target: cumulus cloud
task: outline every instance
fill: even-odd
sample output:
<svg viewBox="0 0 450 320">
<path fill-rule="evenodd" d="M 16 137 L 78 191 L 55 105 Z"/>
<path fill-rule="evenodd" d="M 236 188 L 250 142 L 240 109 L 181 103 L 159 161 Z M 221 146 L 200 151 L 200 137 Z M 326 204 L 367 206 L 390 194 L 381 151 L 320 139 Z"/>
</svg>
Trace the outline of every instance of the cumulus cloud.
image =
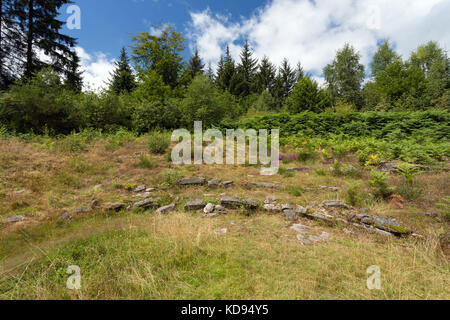
<svg viewBox="0 0 450 320">
<path fill-rule="evenodd" d="M 75 49 L 77 53 L 80 58 L 81 69 L 83 72 L 83 77 L 84 89 L 88 89 L 99 90 L 106 87 L 106 83 L 108 80 L 111 72 L 113 71 L 115 59 L 109 59 L 104 53 L 98 52 L 93 54 L 89 54 L 81 47 L 76 47 Z"/>
<path fill-rule="evenodd" d="M 367 67 L 380 41 L 388 38 L 396 47 L 397 51 L 405 57 L 420 44 L 436 39 L 447 50 L 450 45 L 450 19 L 450 2 L 446 0 L 339 0 L 272 0 L 266 6 L 256 10 L 252 16 L 233 21 L 228 17 L 215 14 L 208 9 L 201 12 L 190 12 L 191 20 L 188 30 L 188 34 L 192 48 L 197 47 L 201 55 L 206 61 L 216 65 L 227 43 L 234 58 L 238 59 L 243 39 L 248 39 L 257 57 L 261 58 L 266 55 L 279 66 L 284 58 L 288 58 L 292 65 L 301 62 L 305 69 L 319 80 L 324 66 L 332 60 L 337 50 L 343 47 L 346 42 L 351 43 L 361 54 L 361 60 Z"/>
</svg>

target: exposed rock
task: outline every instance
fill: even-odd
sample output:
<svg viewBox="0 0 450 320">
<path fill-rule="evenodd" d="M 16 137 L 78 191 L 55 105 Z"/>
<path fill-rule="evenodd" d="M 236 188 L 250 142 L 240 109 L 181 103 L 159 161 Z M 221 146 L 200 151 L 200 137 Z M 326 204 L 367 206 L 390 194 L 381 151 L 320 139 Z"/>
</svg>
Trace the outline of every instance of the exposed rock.
<svg viewBox="0 0 450 320">
<path fill-rule="evenodd" d="M 218 229 L 214 230 L 214 233 L 218 235 L 226 234 L 228 230 L 225 228 L 221 229 Z"/>
<path fill-rule="evenodd" d="M 319 189 L 322 190 L 330 191 L 334 192 L 338 192 L 340 190 L 336 187 L 322 186 L 319 186 Z"/>
<path fill-rule="evenodd" d="M 279 213 L 283 211 L 282 210 L 281 206 L 273 204 L 265 204 L 264 206 L 264 210 L 271 212 Z"/>
<path fill-rule="evenodd" d="M 304 235 L 308 234 L 310 229 L 312 229 L 308 226 L 307 226 L 300 224 L 294 224 L 291 228 L 299 233 Z"/>
<path fill-rule="evenodd" d="M 175 204 L 171 204 L 166 206 L 165 206 L 158 209 L 156 211 L 157 214 L 163 214 L 163 215 L 167 214 L 176 210 L 176 208 Z"/>
<path fill-rule="evenodd" d="M 226 208 L 233 209 L 240 207 L 242 204 L 240 200 L 235 198 L 229 197 L 223 197 L 220 202 L 222 206 Z"/>
<path fill-rule="evenodd" d="M 276 197 L 272 196 L 268 196 L 265 201 L 264 204 L 270 204 L 275 203 L 279 200 Z"/>
<path fill-rule="evenodd" d="M 305 215 L 307 213 L 307 209 L 303 207 L 298 205 L 295 210 L 296 213 L 300 215 Z"/>
<path fill-rule="evenodd" d="M 247 199 L 242 201 L 242 205 L 243 205 L 249 209 L 254 210 L 258 209 L 259 207 L 259 202 L 257 200 L 251 199 Z"/>
<path fill-rule="evenodd" d="M 391 233 L 395 235 L 400 236 L 411 235 L 412 231 L 402 226 L 392 219 L 385 217 L 381 216 L 377 216 L 365 214 L 360 214 L 356 216 L 358 221 L 365 225 L 372 226 L 378 229 Z"/>
<path fill-rule="evenodd" d="M 296 221 L 296 212 L 292 210 L 284 210 L 283 212 L 285 216 L 288 221 L 292 222 Z"/>
<path fill-rule="evenodd" d="M 126 208 L 126 204 L 122 203 L 109 203 L 111 204 L 106 204 L 105 209 L 108 211 L 112 211 L 119 212 L 125 209 Z"/>
<path fill-rule="evenodd" d="M 285 186 L 278 185 L 270 183 L 260 182 L 252 182 L 251 185 L 258 187 L 272 189 L 285 189 Z"/>
<path fill-rule="evenodd" d="M 225 214 L 227 213 L 225 208 L 224 207 L 220 205 L 216 205 L 214 209 L 214 212 Z"/>
<path fill-rule="evenodd" d="M 434 218 L 438 217 L 438 214 L 433 212 L 425 212 L 424 215 L 429 217 Z"/>
<path fill-rule="evenodd" d="M 221 182 L 221 180 L 217 179 L 212 179 L 214 180 L 210 180 L 208 183 L 208 186 L 211 187 L 219 187 L 219 186 Z"/>
<path fill-rule="evenodd" d="M 325 201 L 321 204 L 325 207 L 328 208 L 348 208 L 349 206 L 344 202 L 342 201 L 330 200 L 329 201 Z"/>
<path fill-rule="evenodd" d="M 281 205 L 282 211 L 288 210 L 292 210 L 294 209 L 294 205 L 290 204 L 283 204 Z"/>
<path fill-rule="evenodd" d="M 136 198 L 140 198 L 145 199 L 150 197 L 151 193 L 149 192 L 143 192 L 145 193 L 140 193 L 135 196 Z"/>
<path fill-rule="evenodd" d="M 148 188 L 144 191 L 150 193 L 155 191 L 157 189 L 153 188 Z"/>
<path fill-rule="evenodd" d="M 19 191 L 14 191 L 13 194 L 16 195 L 21 195 L 25 193 L 27 191 L 25 190 L 17 190 Z"/>
<path fill-rule="evenodd" d="M 72 219 L 71 215 L 67 212 L 63 212 L 59 219 L 61 221 L 70 222 Z"/>
<path fill-rule="evenodd" d="M 224 181 L 222 184 L 222 186 L 226 188 L 230 187 L 235 183 L 232 181 Z"/>
<path fill-rule="evenodd" d="M 191 178 L 184 178 L 179 181 L 179 184 L 184 186 L 191 185 L 202 185 L 206 183 L 206 179 L 201 177 L 195 177 Z"/>
<path fill-rule="evenodd" d="M 137 187 L 133 189 L 133 192 L 137 193 L 142 192 L 146 190 L 146 186 L 144 185 L 140 185 L 142 186 L 137 186 Z"/>
<path fill-rule="evenodd" d="M 150 198 L 149 199 L 145 199 L 145 200 L 134 203 L 133 206 L 135 208 L 142 208 L 146 209 L 153 208 L 157 206 L 160 199 L 156 198 L 157 199 Z"/>
<path fill-rule="evenodd" d="M 210 214 L 214 212 L 215 208 L 215 205 L 211 203 L 209 203 L 205 206 L 204 211 L 205 214 Z"/>
<path fill-rule="evenodd" d="M 89 211 L 87 208 L 81 207 L 82 208 L 77 208 L 74 212 L 74 214 L 78 214 L 85 213 Z"/>
<path fill-rule="evenodd" d="M 99 205 L 99 201 L 95 199 L 93 200 L 92 200 L 91 204 L 91 208 L 94 208 L 98 206 Z"/>
<path fill-rule="evenodd" d="M 323 213 L 317 212 L 315 212 L 311 214 L 307 214 L 306 217 L 307 217 L 314 220 L 315 219 L 327 222 L 329 223 L 332 222 L 334 217 Z"/>
<path fill-rule="evenodd" d="M 196 199 L 196 200 L 188 202 L 185 206 L 184 209 L 186 211 L 191 211 L 202 210 L 206 207 L 205 206 L 204 202 L 200 199 Z"/>
<path fill-rule="evenodd" d="M 10 223 L 12 224 L 20 222 L 27 220 L 27 218 L 23 215 L 18 215 L 10 217 L 9 217 L 4 220 L 5 223 Z"/>
</svg>

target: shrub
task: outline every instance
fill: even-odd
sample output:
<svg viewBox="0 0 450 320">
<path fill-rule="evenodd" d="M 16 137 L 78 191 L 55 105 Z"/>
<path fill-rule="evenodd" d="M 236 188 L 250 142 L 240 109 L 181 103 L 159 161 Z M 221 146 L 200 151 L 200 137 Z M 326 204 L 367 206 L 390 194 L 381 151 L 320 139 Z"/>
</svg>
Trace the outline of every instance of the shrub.
<svg viewBox="0 0 450 320">
<path fill-rule="evenodd" d="M 396 189 L 388 185 L 389 174 L 380 172 L 375 170 L 373 170 L 370 175 L 370 178 L 369 183 L 375 196 L 380 197 L 378 198 L 386 199 L 390 197 L 394 192 L 395 190 Z"/>
<path fill-rule="evenodd" d="M 164 154 L 170 145 L 170 139 L 168 134 L 163 132 L 155 131 L 151 133 L 150 133 L 148 137 L 148 140 L 147 145 L 151 153 L 156 154 Z"/>
<path fill-rule="evenodd" d="M 358 182 L 354 182 L 352 183 L 348 183 L 347 186 L 346 200 L 350 205 L 355 206 L 361 202 L 361 197 L 358 192 L 358 191 L 360 188 L 361 184 Z"/>
<path fill-rule="evenodd" d="M 141 155 L 139 161 L 138 161 L 133 165 L 136 167 L 138 167 L 146 169 L 152 169 L 156 168 L 158 164 L 156 160 L 152 158 L 149 158 L 144 155 Z"/>
</svg>

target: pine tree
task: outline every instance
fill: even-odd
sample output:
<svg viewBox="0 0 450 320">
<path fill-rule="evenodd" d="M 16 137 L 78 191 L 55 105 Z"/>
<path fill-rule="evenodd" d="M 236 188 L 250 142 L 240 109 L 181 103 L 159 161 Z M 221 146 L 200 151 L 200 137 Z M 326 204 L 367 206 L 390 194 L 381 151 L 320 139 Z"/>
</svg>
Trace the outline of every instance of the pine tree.
<svg viewBox="0 0 450 320">
<path fill-rule="evenodd" d="M 83 72 L 79 70 L 80 68 L 80 59 L 78 55 L 75 51 L 74 52 L 73 50 L 69 68 L 65 71 L 65 85 L 70 89 L 74 91 L 79 92 L 82 90 L 83 86 L 83 81 L 82 76 Z"/>
<path fill-rule="evenodd" d="M 213 71 L 211 62 L 208 63 L 208 68 L 207 73 L 209 78 L 213 83 L 215 80 L 215 78 L 214 71 Z"/>
<path fill-rule="evenodd" d="M 72 3 L 72 0 L 54 0 L 50 1 L 34 0 L 17 0 L 16 5 L 16 12 L 20 27 L 20 30 L 24 35 L 26 47 L 24 52 L 25 58 L 25 71 L 24 73 L 26 78 L 31 78 L 32 74 L 43 67 L 51 66 L 54 70 L 61 73 L 71 66 L 72 50 L 77 41 L 74 38 L 61 34 L 60 30 L 65 23 L 57 19 L 61 7 L 66 4 Z M 52 61 L 50 64 L 39 59 L 37 52 L 42 50 Z"/>
<path fill-rule="evenodd" d="M 109 83 L 111 90 L 118 94 L 125 92 L 131 92 L 136 86 L 135 77 L 132 69 L 129 63 L 129 60 L 125 48 L 122 48 L 119 60 L 115 62 L 115 68 L 111 75 L 111 79 Z"/>
<path fill-rule="evenodd" d="M 188 68 L 192 79 L 196 77 L 195 76 L 199 74 L 203 74 L 204 71 L 203 70 L 205 66 L 202 62 L 197 49 L 196 49 L 194 54 L 190 59 Z"/>
<path fill-rule="evenodd" d="M 248 40 L 246 40 L 240 56 L 241 60 L 238 66 L 237 71 L 239 75 L 235 75 L 235 80 L 236 84 L 235 86 L 236 90 L 235 94 L 238 96 L 246 97 L 255 90 L 255 78 L 258 60 L 252 58 L 253 53 L 251 52 Z"/>
<path fill-rule="evenodd" d="M 298 62 L 295 72 L 296 76 L 296 82 L 297 82 L 302 79 L 305 78 L 305 73 L 303 68 L 300 62 Z"/>
<path fill-rule="evenodd" d="M 260 92 L 267 90 L 270 92 L 272 92 L 276 75 L 276 68 L 269 60 L 266 56 L 261 60 L 261 61 L 258 68 L 258 72 L 256 76 L 256 83 L 258 92 L 262 93 Z"/>
<path fill-rule="evenodd" d="M 292 68 L 289 63 L 287 59 L 285 58 L 282 63 L 282 65 L 280 69 L 280 75 L 282 83 L 282 93 L 281 97 L 285 100 L 292 92 L 296 83 L 296 73 Z"/>
<path fill-rule="evenodd" d="M 229 46 L 228 47 L 227 45 L 225 58 L 223 60 L 223 65 L 222 70 L 219 70 L 217 80 L 217 84 L 222 90 L 232 92 L 234 88 L 231 87 L 232 83 L 232 79 L 235 78 L 236 70 L 235 63 L 232 57 L 231 56 Z"/>
</svg>

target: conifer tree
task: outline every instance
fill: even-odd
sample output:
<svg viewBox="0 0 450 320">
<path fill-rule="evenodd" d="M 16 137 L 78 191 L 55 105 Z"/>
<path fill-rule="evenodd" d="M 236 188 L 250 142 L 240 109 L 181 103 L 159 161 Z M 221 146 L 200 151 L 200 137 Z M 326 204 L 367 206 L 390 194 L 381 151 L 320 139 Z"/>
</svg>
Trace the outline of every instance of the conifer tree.
<svg viewBox="0 0 450 320">
<path fill-rule="evenodd" d="M 83 86 L 82 71 L 80 71 L 80 59 L 78 55 L 75 51 L 73 51 L 69 67 L 65 72 L 65 85 L 70 89 L 79 92 L 81 91 Z"/>
<path fill-rule="evenodd" d="M 190 75 L 192 79 L 196 77 L 195 76 L 199 74 L 203 74 L 205 65 L 203 63 L 200 57 L 197 49 L 196 48 L 194 55 L 190 58 L 188 67 Z"/>
<path fill-rule="evenodd" d="M 117 94 L 124 92 L 131 92 L 136 86 L 135 77 L 132 69 L 129 63 L 129 59 L 126 52 L 125 48 L 122 48 L 119 60 L 115 62 L 115 70 L 111 73 L 110 88 Z"/>
<path fill-rule="evenodd" d="M 263 92 L 261 91 L 267 90 L 272 93 L 273 89 L 276 75 L 276 68 L 269 60 L 266 56 L 261 60 L 261 61 L 258 68 L 258 72 L 256 76 L 256 81 L 258 92 Z"/>
</svg>

